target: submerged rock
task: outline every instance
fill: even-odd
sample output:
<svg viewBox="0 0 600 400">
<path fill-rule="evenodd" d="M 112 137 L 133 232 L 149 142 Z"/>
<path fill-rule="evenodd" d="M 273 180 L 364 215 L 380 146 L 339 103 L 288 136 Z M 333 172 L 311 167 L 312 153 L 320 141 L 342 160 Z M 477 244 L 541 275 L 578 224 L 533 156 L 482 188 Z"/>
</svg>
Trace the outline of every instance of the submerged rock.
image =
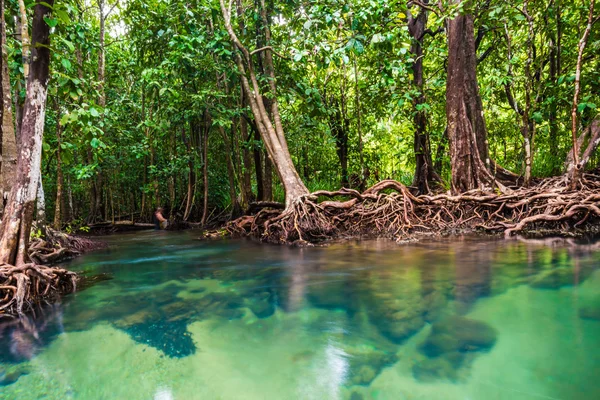
<svg viewBox="0 0 600 400">
<path fill-rule="evenodd" d="M 253 296 L 245 299 L 245 303 L 248 308 L 259 318 L 265 318 L 269 317 L 275 313 L 276 307 L 273 300 L 271 293 L 267 291 L 256 294 Z"/>
<path fill-rule="evenodd" d="M 600 296 L 596 296 L 585 303 L 579 308 L 579 316 L 584 319 L 587 319 L 600 321 Z"/>
<path fill-rule="evenodd" d="M 29 374 L 29 369 L 22 366 L 17 366 L 19 367 L 13 368 L 9 371 L 2 372 L 0 369 L 0 387 L 10 385 L 17 382 L 21 377 Z"/>
<path fill-rule="evenodd" d="M 531 287 L 543 289 L 557 289 L 561 287 L 574 285 L 576 280 L 574 274 L 573 269 L 571 268 L 560 267 L 555 269 L 542 271 L 531 279 L 530 284 Z"/>
<path fill-rule="evenodd" d="M 379 348 L 375 347 L 371 344 L 366 345 L 362 344 L 360 345 L 343 347 L 349 363 L 349 371 L 347 383 L 350 386 L 358 385 L 363 386 L 368 386 L 380 373 L 384 368 L 397 362 L 398 358 L 394 350 L 393 346 L 387 346 L 384 348 Z"/>
<path fill-rule="evenodd" d="M 430 334 L 421 346 L 421 351 L 428 357 L 412 366 L 415 378 L 424 381 L 443 379 L 454 381 L 458 379 L 460 370 L 469 366 L 476 352 L 488 350 L 494 345 L 497 339 L 497 333 L 495 329 L 483 322 L 474 320 L 459 316 L 451 316 L 433 324 Z"/>
<path fill-rule="evenodd" d="M 424 344 L 422 346 L 423 353 L 430 357 L 436 357 L 445 353 L 486 350 L 492 347 L 495 343 L 497 335 L 496 330 L 483 322 L 474 320 L 459 316 L 451 316 L 433 324 L 431 332 Z"/>
</svg>

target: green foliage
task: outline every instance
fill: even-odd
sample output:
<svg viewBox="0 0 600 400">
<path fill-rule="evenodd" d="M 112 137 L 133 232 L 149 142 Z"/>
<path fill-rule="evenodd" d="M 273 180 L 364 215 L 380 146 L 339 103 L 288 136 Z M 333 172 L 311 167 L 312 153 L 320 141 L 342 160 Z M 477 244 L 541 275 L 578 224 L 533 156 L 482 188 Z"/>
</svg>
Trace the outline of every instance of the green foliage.
<svg viewBox="0 0 600 400">
<path fill-rule="evenodd" d="M 524 1 L 444 2 L 444 11 L 428 12 L 427 33 L 420 40 L 423 49 L 424 101 L 419 101 L 420 89 L 414 85 L 415 41 L 408 28 L 409 20 L 424 12 L 417 4 L 396 0 L 267 1 L 272 35 L 270 44 L 282 57 L 274 56 L 277 84 L 277 98 L 293 161 L 309 190 L 338 188 L 342 177 L 333 122 L 338 109 L 343 111 L 342 123 L 347 124 L 348 175 L 367 175 L 368 184 L 390 177 L 411 185 L 415 166 L 413 119 L 416 113 L 425 113 L 433 160 L 447 185 L 450 175 L 445 104 L 447 48 L 444 30 L 446 21 L 460 11 L 473 13 L 479 42 L 477 71 L 488 130 L 491 157 L 516 173 L 523 173 L 522 116 L 509 106 L 507 86 L 522 110 L 527 96 L 532 98 L 527 117 L 535 131 L 533 150 L 533 175 L 541 177 L 559 173 L 570 146 L 571 107 L 577 49 L 589 2 L 528 1 L 528 11 L 534 25 L 534 36 L 530 39 L 523 11 Z M 242 161 L 245 150 L 249 153 L 253 193 L 258 193 L 253 154 L 256 150 L 265 159 L 263 142 L 255 139 L 251 128 L 252 114 L 240 101 L 240 74 L 234 62 L 234 54 L 217 1 L 135 0 L 119 2 L 106 1 L 105 82 L 99 81 L 98 68 L 100 27 L 98 9 L 70 1 L 57 5 L 46 21 L 52 28 L 52 59 L 43 166 L 49 210 L 54 208 L 58 149 L 65 182 L 65 197 L 72 197 L 76 217 L 87 217 L 94 190 L 100 190 L 103 217 L 125 216 L 142 210 L 148 220 L 154 207 L 166 204 L 173 212 L 185 209 L 190 175 L 195 203 L 191 218 L 199 218 L 203 193 L 202 168 L 208 162 L 209 207 L 225 210 L 231 202 L 226 154 L 233 160 L 233 179 L 239 198 L 243 172 L 249 169 Z M 597 116 L 600 100 L 600 31 L 593 28 L 584 57 L 581 98 L 576 108 L 582 127 Z M 231 17 L 241 42 L 251 50 L 266 45 L 256 2 L 242 1 L 243 15 Z M 20 45 L 14 34 L 13 16 L 17 14 L 16 2 L 7 2 L 9 68 L 15 96 L 22 102 L 24 95 Z M 283 200 L 283 191 L 274 172 L 274 199 Z M 208 158 L 203 160 L 203 134 L 208 131 Z M 242 137 L 242 121 L 249 122 L 250 139 Z M 67 230 L 82 229 L 83 219 L 71 222 Z M 560 69 L 550 71 L 552 60 L 560 54 Z M 258 70 L 259 85 L 265 89 L 269 80 Z M 536 52 L 526 71 L 530 43 Z M 254 54 L 255 66 L 259 69 L 261 54 Z M 557 45 L 560 30 L 560 53 L 551 53 Z"/>
</svg>

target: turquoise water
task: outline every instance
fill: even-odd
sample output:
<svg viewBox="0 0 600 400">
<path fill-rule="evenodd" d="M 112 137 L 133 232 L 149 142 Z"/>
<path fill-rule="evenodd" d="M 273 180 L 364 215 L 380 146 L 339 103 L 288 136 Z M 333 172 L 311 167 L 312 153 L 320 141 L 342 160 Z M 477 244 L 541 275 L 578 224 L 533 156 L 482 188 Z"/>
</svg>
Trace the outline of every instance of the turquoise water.
<svg viewBox="0 0 600 400">
<path fill-rule="evenodd" d="M 195 233 L 144 232 L 139 234 L 107 237 L 111 248 L 73 260 L 67 267 L 90 274 L 103 274 L 96 284 L 20 323 L 0 320 L 0 399 L 354 399 L 492 399 L 600 399 L 600 254 L 595 245 L 582 245 L 457 238 L 403 245 L 382 241 L 355 242 L 303 249 L 262 245 L 247 241 L 202 242 L 194 239 Z"/>
</svg>

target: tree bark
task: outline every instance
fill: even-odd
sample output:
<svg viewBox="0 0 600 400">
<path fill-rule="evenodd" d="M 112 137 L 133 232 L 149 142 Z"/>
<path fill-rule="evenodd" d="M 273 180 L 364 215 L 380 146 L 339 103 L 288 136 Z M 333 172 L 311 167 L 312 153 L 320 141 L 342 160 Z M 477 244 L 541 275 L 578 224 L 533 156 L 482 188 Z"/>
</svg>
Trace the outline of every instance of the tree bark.
<svg viewBox="0 0 600 400">
<path fill-rule="evenodd" d="M 53 228 L 56 230 L 60 230 L 62 227 L 62 217 L 63 195 L 63 188 L 64 180 L 62 167 L 61 150 L 61 131 L 60 116 L 57 112 L 57 151 L 56 149 L 57 169 L 56 194 L 55 209 L 53 224 Z M 58 112 L 58 106 L 57 109 Z"/>
<path fill-rule="evenodd" d="M 219 0 L 226 28 L 230 38 L 237 50 L 235 54 L 235 60 L 241 75 L 242 85 L 247 95 L 257 126 L 269 155 L 273 162 L 285 191 L 286 208 L 290 208 L 296 200 L 307 194 L 308 190 L 300 178 L 292 161 L 283 129 L 276 96 L 276 84 L 270 47 L 264 48 L 265 56 L 265 68 L 269 84 L 271 99 L 271 109 L 272 121 L 267 112 L 255 72 L 251 54 L 242 44 L 235 33 L 231 24 L 231 10 L 226 7 L 224 0 Z M 261 16 L 263 20 L 263 28 L 267 46 L 270 46 L 270 33 L 266 18 L 266 12 L 263 1 L 261 1 Z"/>
<path fill-rule="evenodd" d="M 414 131 L 415 172 L 412 186 L 417 187 L 419 194 L 425 194 L 430 192 L 430 185 L 438 186 L 442 181 L 435 171 L 433 164 L 430 146 L 429 134 L 427 130 L 427 116 L 424 107 L 425 101 L 423 71 L 423 48 L 422 43 L 424 36 L 428 18 L 428 11 L 423 9 L 419 13 L 417 17 L 409 14 L 408 28 L 412 38 L 411 52 L 415 60 L 412 64 L 413 76 L 413 84 L 418 93 L 414 101 L 413 119 Z"/>
<path fill-rule="evenodd" d="M 239 119 L 240 125 L 240 129 L 241 139 L 243 144 L 242 149 L 242 160 L 243 164 L 241 184 L 242 202 L 245 209 L 255 199 L 252 191 L 252 179 L 251 175 L 252 169 L 252 157 L 250 152 L 250 148 L 252 145 L 252 137 L 248 128 L 247 122 L 243 116 Z M 246 108 L 246 102 L 243 90 L 241 90 L 241 108 Z"/>
<path fill-rule="evenodd" d="M 45 115 L 50 55 L 50 48 L 49 27 L 43 19 L 50 15 L 54 0 L 48 0 L 43 3 L 37 3 L 34 9 L 32 43 L 32 60 L 29 78 L 27 82 L 27 90 L 17 164 L 17 174 L 16 181 L 11 190 L 8 205 L 3 216 L 0 239 L 0 262 L 17 266 L 21 266 L 28 261 L 28 251 L 29 239 L 37 190 L 40 179 L 41 154 Z"/>
<path fill-rule="evenodd" d="M 568 179 L 570 187 L 574 189 L 578 186 L 585 167 L 580 161 L 580 151 L 577 138 L 577 129 L 578 122 L 577 113 L 580 91 L 580 85 L 581 71 L 583 60 L 583 54 L 592 26 L 595 21 L 593 16 L 595 0 L 591 0 L 590 3 L 587 24 L 583 34 L 578 45 L 578 55 L 575 76 L 575 87 L 571 112 L 571 118 L 572 150 L 573 161 L 569 166 L 568 171 Z"/>
<path fill-rule="evenodd" d="M 488 152 L 487 134 L 476 74 L 476 58 L 473 15 L 467 14 L 459 14 L 447 22 L 448 59 L 447 70 L 446 105 L 447 121 L 452 170 L 452 189 L 454 193 L 458 193 L 476 189 L 490 188 L 496 186 L 501 186 L 490 173 L 489 168 L 490 162 Z"/>
<path fill-rule="evenodd" d="M 206 223 L 208 215 L 208 193 L 209 195 L 208 186 L 208 150 L 209 134 L 212 123 L 211 117 L 208 111 L 209 110 L 205 110 L 203 140 L 203 149 L 202 147 L 203 154 L 202 158 L 203 164 L 203 210 L 202 215 L 201 224 L 203 227 Z"/>
<path fill-rule="evenodd" d="M 0 146 L 1 150 L 0 155 L 1 159 L 0 170 L 0 214 L 4 210 L 11 188 L 14 184 L 17 160 L 17 151 L 12 106 L 10 79 L 8 67 L 8 58 L 7 43 L 4 0 L 0 0 L 0 48 L 1 46 L 0 74 L 2 94 L 2 106 L 1 111 L 2 115 L 1 136 Z"/>
</svg>

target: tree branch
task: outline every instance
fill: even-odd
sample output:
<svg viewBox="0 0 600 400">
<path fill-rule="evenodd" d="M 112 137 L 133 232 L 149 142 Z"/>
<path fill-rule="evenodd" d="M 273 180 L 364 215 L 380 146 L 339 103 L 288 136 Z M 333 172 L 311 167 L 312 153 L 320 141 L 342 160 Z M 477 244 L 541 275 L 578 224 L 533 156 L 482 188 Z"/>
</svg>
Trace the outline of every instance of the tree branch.
<svg viewBox="0 0 600 400">
<path fill-rule="evenodd" d="M 260 48 L 259 48 L 252 51 L 249 53 L 251 57 L 252 56 L 255 54 L 262 52 L 262 51 L 271 50 L 272 53 L 282 58 L 286 59 L 289 58 L 279 53 L 272 48 L 272 46 L 265 46 Z"/>
</svg>

